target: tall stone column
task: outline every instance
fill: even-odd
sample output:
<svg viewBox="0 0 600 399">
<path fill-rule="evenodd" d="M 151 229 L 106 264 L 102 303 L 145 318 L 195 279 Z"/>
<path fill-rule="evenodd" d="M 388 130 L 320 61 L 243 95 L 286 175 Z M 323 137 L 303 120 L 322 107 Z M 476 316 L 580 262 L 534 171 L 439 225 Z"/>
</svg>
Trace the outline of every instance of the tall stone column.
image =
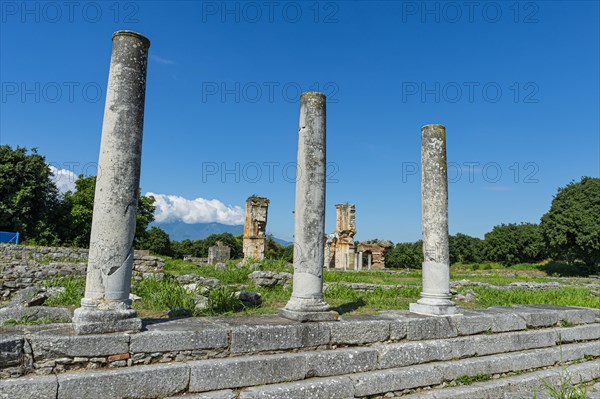
<svg viewBox="0 0 600 399">
<path fill-rule="evenodd" d="M 106 99 L 95 193 L 85 294 L 80 308 L 76 309 L 73 320 L 75 333 L 82 334 L 137 330 L 141 329 L 141 321 L 133 309 L 129 298 L 133 261 L 133 245 L 136 223 L 136 213 L 139 191 L 148 50 L 151 41 L 138 33 L 127 31 L 118 31 L 113 35 L 111 59 Z"/>
<path fill-rule="evenodd" d="M 457 314 L 457 308 L 451 300 L 450 287 L 449 262 L 448 213 L 448 191 L 445 126 L 432 124 L 424 126 L 421 132 L 422 136 L 421 151 L 421 184 L 423 247 L 424 261 L 422 265 L 422 274 L 423 286 L 420 299 L 414 304 L 410 304 L 410 312 L 439 316 Z"/>
<path fill-rule="evenodd" d="M 299 321 L 337 320 L 338 316 L 323 299 L 324 230 L 325 220 L 326 164 L 326 96 L 321 93 L 309 92 L 302 94 L 300 101 L 300 111 L 298 137 L 298 147 L 294 226 L 294 262 L 293 290 L 291 298 L 285 307 L 279 311 L 280 316 Z"/>
</svg>

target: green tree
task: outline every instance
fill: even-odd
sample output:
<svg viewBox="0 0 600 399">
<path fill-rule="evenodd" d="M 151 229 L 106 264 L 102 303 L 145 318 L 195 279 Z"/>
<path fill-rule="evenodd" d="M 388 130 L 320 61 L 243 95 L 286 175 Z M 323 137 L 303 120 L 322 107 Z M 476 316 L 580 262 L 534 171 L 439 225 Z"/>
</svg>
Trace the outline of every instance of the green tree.
<svg viewBox="0 0 600 399">
<path fill-rule="evenodd" d="M 52 174 L 43 156 L 38 154 L 37 149 L 33 148 L 29 155 L 27 149 L 19 147 L 13 149 L 7 145 L 1 145 L 0 151 L 0 231 L 19 231 L 25 240 L 32 240 L 41 244 L 57 244 L 61 241 L 57 231 L 57 223 L 61 218 L 61 214 L 64 210 L 58 190 L 52 179 Z"/>
<path fill-rule="evenodd" d="M 96 180 L 96 176 L 90 176 L 86 178 L 81 174 L 75 184 L 76 188 L 74 193 L 69 192 L 65 194 L 65 199 L 70 205 L 70 211 L 72 223 L 72 231 L 69 238 L 72 245 L 85 248 L 89 247 L 89 242 L 91 231 L 95 190 Z M 136 243 L 146 237 L 146 230 L 148 226 L 154 219 L 154 197 L 148 197 L 139 195 L 136 217 Z"/>
<path fill-rule="evenodd" d="M 540 226 L 536 224 L 528 223 L 523 223 L 519 224 L 502 224 L 494 227 L 492 231 L 485 234 L 485 248 L 487 260 L 498 262 L 504 265 L 508 266 L 520 263 L 524 263 L 542 261 L 545 257 L 545 247 Z"/>
<path fill-rule="evenodd" d="M 478 238 L 469 236 L 461 233 L 456 233 L 458 234 L 449 236 L 449 240 L 450 262 L 452 263 L 456 262 L 467 263 L 477 263 L 483 261 L 483 241 Z"/>
<path fill-rule="evenodd" d="M 386 267 L 395 268 L 410 268 L 421 269 L 423 260 L 422 240 L 418 240 L 417 242 L 411 243 L 397 243 L 394 248 L 387 252 L 385 260 Z"/>
<path fill-rule="evenodd" d="M 172 254 L 171 243 L 169 235 L 162 229 L 156 226 L 152 226 L 146 233 L 144 237 L 138 241 L 136 245 L 136 249 L 145 249 L 150 250 L 153 254 L 165 255 L 169 256 Z"/>
<path fill-rule="evenodd" d="M 549 211 L 541 218 L 541 229 L 551 256 L 558 260 L 564 260 L 570 263 L 577 261 L 583 262 L 593 271 L 599 271 L 600 255 L 600 178 L 582 177 L 580 182 L 572 182 L 563 188 L 559 188 L 553 200 Z"/>
</svg>

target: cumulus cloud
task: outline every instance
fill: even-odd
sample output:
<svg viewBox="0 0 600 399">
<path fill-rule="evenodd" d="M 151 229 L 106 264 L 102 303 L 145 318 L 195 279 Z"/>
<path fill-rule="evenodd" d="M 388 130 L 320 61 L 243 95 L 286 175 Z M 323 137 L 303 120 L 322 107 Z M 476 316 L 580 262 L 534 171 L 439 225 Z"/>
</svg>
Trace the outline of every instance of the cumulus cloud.
<svg viewBox="0 0 600 399">
<path fill-rule="evenodd" d="M 154 205 L 156 206 L 155 217 L 156 222 L 167 222 L 182 221 L 187 224 L 216 222 L 228 225 L 239 225 L 244 223 L 245 212 L 240 206 L 227 206 L 220 201 L 215 199 L 209 200 L 203 198 L 189 199 L 180 196 L 161 194 L 157 194 L 149 192 L 144 195 L 154 197 L 156 201 Z"/>
<path fill-rule="evenodd" d="M 60 193 L 64 193 L 68 191 L 75 192 L 75 182 L 78 177 L 72 171 L 64 169 L 59 169 L 51 165 L 49 167 L 53 176 L 52 178 Z"/>
</svg>

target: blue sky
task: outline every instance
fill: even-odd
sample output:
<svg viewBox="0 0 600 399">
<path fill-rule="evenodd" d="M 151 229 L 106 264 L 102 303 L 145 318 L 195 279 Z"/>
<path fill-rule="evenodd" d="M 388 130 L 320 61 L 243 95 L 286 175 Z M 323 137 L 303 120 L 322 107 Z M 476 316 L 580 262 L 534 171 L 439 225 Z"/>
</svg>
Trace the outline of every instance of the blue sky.
<svg viewBox="0 0 600 399">
<path fill-rule="evenodd" d="M 39 2 L 2 1 L 0 37 L 0 144 L 36 147 L 55 168 L 95 175 L 113 31 L 124 29 L 141 32 L 152 41 L 148 73 L 141 190 L 161 195 L 161 219 L 235 223 L 240 220 L 245 199 L 253 193 L 271 198 L 268 230 L 280 238 L 292 240 L 294 198 L 293 165 L 296 155 L 299 92 L 319 90 L 328 95 L 327 136 L 329 171 L 327 190 L 327 232 L 334 229 L 336 203 L 356 203 L 358 239 L 385 238 L 397 242 L 421 238 L 419 165 L 420 127 L 433 122 L 447 127 L 449 171 L 450 231 L 482 236 L 497 223 L 536 222 L 547 211 L 557 188 L 584 175 L 600 176 L 600 52 L 599 3 L 595 1 L 479 2 L 365 2 L 360 1 L 272 2 L 169 1 Z"/>
</svg>

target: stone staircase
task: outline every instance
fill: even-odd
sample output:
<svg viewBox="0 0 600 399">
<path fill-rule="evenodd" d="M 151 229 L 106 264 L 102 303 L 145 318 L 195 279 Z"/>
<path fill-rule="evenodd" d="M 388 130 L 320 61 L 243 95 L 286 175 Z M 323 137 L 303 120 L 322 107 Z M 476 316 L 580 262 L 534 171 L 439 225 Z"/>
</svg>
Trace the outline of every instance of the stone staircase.
<svg viewBox="0 0 600 399">
<path fill-rule="evenodd" d="M 273 398 L 332 399 L 398 397 L 415 399 L 452 398 L 521 398 L 544 397 L 547 385 L 556 385 L 567 379 L 579 386 L 590 386 L 588 397 L 594 397 L 593 387 L 600 379 L 600 309 L 532 305 L 508 308 L 497 307 L 479 311 L 464 311 L 464 315 L 445 317 L 422 316 L 399 311 L 384 312 L 377 316 L 353 316 L 337 322 L 298 323 L 274 316 L 198 318 L 148 322 L 145 332 L 134 334 L 73 335 L 70 325 L 9 327 L 0 332 L 0 398 L 191 398 L 264 399 Z"/>
</svg>

